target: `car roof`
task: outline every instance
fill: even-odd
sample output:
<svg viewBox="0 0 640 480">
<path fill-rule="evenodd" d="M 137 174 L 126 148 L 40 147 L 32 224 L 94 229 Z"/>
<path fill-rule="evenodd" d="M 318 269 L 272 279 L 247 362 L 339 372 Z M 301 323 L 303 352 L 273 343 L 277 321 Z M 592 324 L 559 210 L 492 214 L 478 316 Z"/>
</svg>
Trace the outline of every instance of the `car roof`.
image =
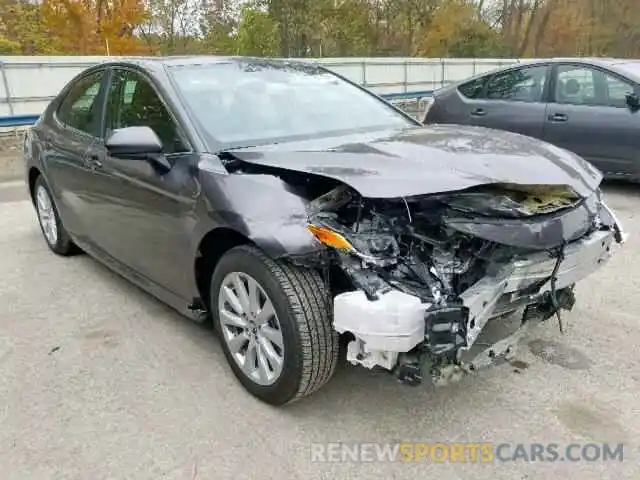
<svg viewBox="0 0 640 480">
<path fill-rule="evenodd" d="M 553 57 L 551 58 L 543 58 L 527 60 L 521 60 L 513 64 L 506 65 L 505 68 L 517 65 L 532 64 L 563 63 L 575 63 L 608 66 L 620 63 L 632 62 L 634 60 L 630 59 L 607 57 Z"/>
<path fill-rule="evenodd" d="M 570 63 L 588 65 L 605 68 L 616 72 L 636 81 L 640 82 L 640 77 L 637 77 L 628 71 L 618 67 L 624 64 L 640 63 L 640 59 L 635 59 L 607 57 L 552 57 L 554 58 L 525 59 L 504 65 L 488 71 L 481 72 L 467 78 L 453 82 L 440 89 L 444 91 L 483 77 L 504 71 L 525 66 L 531 66 L 549 64 Z"/>
<path fill-rule="evenodd" d="M 160 56 L 114 57 L 101 62 L 101 65 L 136 65 L 142 68 L 150 70 L 161 70 L 167 67 L 212 65 L 224 63 L 235 63 L 269 65 L 285 65 L 293 66 L 298 65 L 307 67 L 312 66 L 318 68 L 322 68 L 319 64 L 307 61 L 287 59 L 234 56 L 196 55 L 187 55 L 183 56 Z"/>
<path fill-rule="evenodd" d="M 640 59 L 605 57 L 586 57 L 582 58 L 568 57 L 556 57 L 558 58 L 542 59 L 538 59 L 528 62 L 519 62 L 519 65 L 532 64 L 567 63 L 587 65 L 604 68 L 622 75 L 636 82 L 640 82 L 640 76 L 624 68 L 624 65 L 633 64 L 640 64 Z"/>
</svg>

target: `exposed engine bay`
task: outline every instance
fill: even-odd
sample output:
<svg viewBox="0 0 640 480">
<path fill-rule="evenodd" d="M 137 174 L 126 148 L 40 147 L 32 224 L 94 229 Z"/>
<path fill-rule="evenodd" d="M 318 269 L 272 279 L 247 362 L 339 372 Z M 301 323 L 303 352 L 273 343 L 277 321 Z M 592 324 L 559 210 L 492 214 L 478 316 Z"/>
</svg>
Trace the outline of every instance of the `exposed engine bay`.
<svg viewBox="0 0 640 480">
<path fill-rule="evenodd" d="M 226 167 L 234 173 L 275 175 L 296 195 L 306 199 L 306 216 L 307 228 L 326 249 L 321 260 L 297 260 L 323 270 L 333 295 L 333 327 L 347 339 L 347 361 L 368 368 L 381 367 L 393 373 L 403 383 L 417 385 L 426 377 L 436 384 L 444 384 L 509 357 L 520 339 L 531 326 L 556 315 L 562 332 L 561 310 L 571 310 L 575 302 L 574 285 L 607 263 L 614 242 L 623 243 L 625 236 L 618 220 L 602 200 L 599 188 L 585 199 L 567 186 L 491 183 L 451 192 L 392 198 L 366 198 L 345 182 L 328 181 L 321 175 L 303 174 L 269 166 L 247 164 L 232 157 Z M 474 355 L 487 324 L 509 316 L 517 318 L 518 329 Z"/>
<path fill-rule="evenodd" d="M 598 191 L 591 199 L 582 199 L 567 188 L 507 185 L 484 186 L 462 192 L 400 199 L 364 199 L 348 187 L 341 185 L 312 201 L 308 206 L 310 232 L 335 252 L 336 260 L 357 290 L 340 293 L 334 297 L 334 326 L 339 332 L 354 335 L 347 352 L 348 361 L 370 368 L 380 366 L 394 372 L 402 382 L 419 384 L 426 372 L 436 384 L 445 383 L 481 366 L 481 361 L 466 363 L 462 361 L 463 354 L 472 347 L 488 321 L 515 312 L 529 325 L 556 315 L 561 323 L 560 310 L 573 308 L 575 282 L 588 275 L 608 259 L 612 241 L 622 241 L 622 234 L 612 214 L 600 200 Z M 492 360 L 510 354 L 522 333 L 523 328 L 500 345 L 492 345 L 485 353 Z"/>
</svg>

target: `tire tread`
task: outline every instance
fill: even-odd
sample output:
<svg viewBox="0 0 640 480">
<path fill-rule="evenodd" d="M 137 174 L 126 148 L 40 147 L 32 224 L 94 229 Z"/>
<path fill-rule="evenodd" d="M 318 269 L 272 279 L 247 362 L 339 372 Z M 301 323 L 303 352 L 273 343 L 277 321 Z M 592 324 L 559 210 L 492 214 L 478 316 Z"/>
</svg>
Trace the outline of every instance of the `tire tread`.
<svg viewBox="0 0 640 480">
<path fill-rule="evenodd" d="M 311 269 L 297 266 L 285 261 L 272 259 L 263 252 L 252 246 L 242 245 L 232 250 L 242 250 L 251 255 L 258 257 L 282 287 L 288 299 L 291 311 L 299 332 L 302 367 L 302 375 L 296 394 L 286 403 L 289 403 L 309 395 L 318 390 L 333 377 L 339 358 L 339 336 L 332 326 L 332 304 L 329 290 L 319 273 Z"/>
</svg>

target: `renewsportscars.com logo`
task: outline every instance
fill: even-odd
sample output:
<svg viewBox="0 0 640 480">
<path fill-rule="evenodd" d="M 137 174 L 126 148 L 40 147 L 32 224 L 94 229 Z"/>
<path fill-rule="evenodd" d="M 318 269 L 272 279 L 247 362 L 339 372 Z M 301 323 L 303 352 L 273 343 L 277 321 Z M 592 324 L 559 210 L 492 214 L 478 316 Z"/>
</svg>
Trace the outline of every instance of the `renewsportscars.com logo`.
<svg viewBox="0 0 640 480">
<path fill-rule="evenodd" d="M 401 462 L 468 463 L 520 462 L 599 462 L 616 461 L 620 462 L 624 460 L 624 444 L 594 443 L 573 443 L 565 445 L 554 443 L 495 443 L 491 442 L 473 443 L 424 443 L 420 442 L 386 443 L 367 442 L 363 443 L 351 443 L 334 442 L 311 444 L 311 462 Z"/>
</svg>

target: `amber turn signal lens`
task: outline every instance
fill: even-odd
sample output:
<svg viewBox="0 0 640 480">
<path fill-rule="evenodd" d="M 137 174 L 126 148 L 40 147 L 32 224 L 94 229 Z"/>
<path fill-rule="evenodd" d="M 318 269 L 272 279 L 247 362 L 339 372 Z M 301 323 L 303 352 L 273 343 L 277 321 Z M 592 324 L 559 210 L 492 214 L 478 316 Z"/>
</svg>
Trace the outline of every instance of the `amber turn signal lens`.
<svg viewBox="0 0 640 480">
<path fill-rule="evenodd" d="M 314 225 L 309 225 L 308 230 L 323 244 L 337 249 L 353 251 L 354 249 L 350 243 L 340 234 L 328 228 Z"/>
</svg>

